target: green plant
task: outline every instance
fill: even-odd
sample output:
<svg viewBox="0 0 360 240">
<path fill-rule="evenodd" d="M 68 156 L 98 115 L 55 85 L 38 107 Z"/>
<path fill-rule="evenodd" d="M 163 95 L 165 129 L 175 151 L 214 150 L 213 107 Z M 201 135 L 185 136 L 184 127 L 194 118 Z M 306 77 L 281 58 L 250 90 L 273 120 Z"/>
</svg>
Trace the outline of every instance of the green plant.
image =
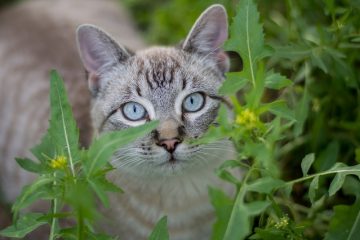
<svg viewBox="0 0 360 240">
<path fill-rule="evenodd" d="M 236 1 L 230 0 L 222 0 L 218 1 L 212 0 L 205 1 L 175 0 L 172 1 L 166 0 L 146 1 L 142 0 L 125 0 L 124 3 L 131 11 L 134 19 L 138 27 L 143 31 L 143 35 L 149 42 L 159 44 L 176 44 L 182 39 L 184 39 L 194 23 L 203 10 L 211 4 L 219 3 L 225 6 L 230 16 L 233 16 L 233 11 Z"/>
<path fill-rule="evenodd" d="M 79 132 L 75 123 L 62 80 L 56 72 L 52 70 L 51 77 L 51 85 L 50 94 L 51 112 L 49 128 L 41 143 L 31 150 L 38 161 L 27 159 L 16 159 L 19 165 L 26 170 L 38 174 L 38 178 L 31 184 L 23 188 L 22 192 L 12 207 L 14 218 L 14 224 L 0 232 L 2 236 L 9 237 L 22 238 L 30 232 L 47 223 L 50 227 L 49 239 L 113 239 L 110 237 L 96 232 L 94 226 L 94 220 L 100 217 L 95 204 L 98 198 L 105 207 L 109 206 L 107 192 L 112 191 L 121 192 L 120 188 L 107 180 L 105 175 L 113 168 L 107 163 L 116 149 L 151 131 L 158 123 L 152 122 L 135 128 L 131 128 L 117 132 L 106 133 L 95 139 L 88 149 L 79 149 Z M 21 210 L 41 199 L 52 202 L 48 213 L 22 213 Z M 71 226 L 61 227 L 64 221 L 72 222 Z M 166 226 L 166 218 L 159 223 Z"/>
<path fill-rule="evenodd" d="M 281 178 L 281 170 L 278 159 L 284 156 L 283 148 L 285 144 L 293 143 L 303 132 L 308 115 L 310 99 L 308 86 L 315 67 L 321 68 L 324 72 L 325 63 L 321 64 L 323 59 L 312 55 L 317 48 L 305 54 L 310 54 L 309 59 L 305 58 L 303 71 L 305 82 L 301 99 L 291 93 L 297 88 L 285 77 L 272 70 L 267 70 L 264 63 L 264 58 L 273 61 L 274 57 L 289 57 L 299 52 L 296 48 L 286 47 L 272 47 L 265 46 L 262 27 L 259 23 L 259 15 L 252 0 L 242 0 L 237 7 L 238 11 L 230 29 L 230 38 L 224 47 L 229 50 L 238 52 L 243 59 L 244 65 L 244 71 L 240 73 L 230 73 L 220 90 L 221 94 L 230 95 L 233 103 L 236 116 L 234 122 L 228 122 L 225 110 L 220 111 L 219 122 L 221 126 L 211 129 L 202 141 L 206 141 L 230 136 L 238 150 L 238 159 L 227 161 L 218 169 L 217 173 L 221 178 L 234 184 L 237 191 L 234 200 L 220 190 L 210 189 L 210 195 L 218 216 L 218 220 L 214 226 L 213 239 L 303 239 L 314 238 L 319 234 L 326 239 L 356 239 L 360 230 L 360 216 L 358 196 L 360 169 L 360 165 L 348 166 L 343 163 L 328 162 L 321 155 L 315 160 L 315 154 L 309 154 L 304 157 L 301 163 L 303 177 L 286 181 Z M 324 216 L 326 199 L 335 195 L 343 186 L 344 194 L 356 196 L 353 205 L 347 206 L 335 206 L 334 216 Z M 308 194 L 311 204 L 297 204 L 291 197 L 292 187 L 311 179 L 308 189 Z M 245 168 L 246 172 L 242 179 L 237 179 L 228 169 Z M 268 98 L 269 89 L 280 91 L 278 99 Z M 350 80 L 353 75 L 349 74 L 344 79 L 350 87 L 356 88 L 355 80 Z M 340 69 L 349 67 L 336 57 L 343 56 L 339 53 L 333 60 L 341 63 Z M 234 95 L 240 89 L 244 95 L 239 99 Z M 318 184 L 322 181 L 330 181 L 329 187 L 320 187 L 324 183 Z M 308 175 L 309 170 L 314 162 L 315 173 Z M 313 226 L 315 222 L 326 229 L 320 230 Z M 324 48 L 336 55 L 336 49 Z M 289 109 L 287 102 L 292 103 L 293 109 Z M 346 219 L 346 223 L 341 223 L 338 219 Z M 315 234 L 311 233 L 314 229 L 320 231 Z M 350 214 L 347 219 L 345 214 Z M 335 71 L 335 75 L 340 73 Z"/>
</svg>

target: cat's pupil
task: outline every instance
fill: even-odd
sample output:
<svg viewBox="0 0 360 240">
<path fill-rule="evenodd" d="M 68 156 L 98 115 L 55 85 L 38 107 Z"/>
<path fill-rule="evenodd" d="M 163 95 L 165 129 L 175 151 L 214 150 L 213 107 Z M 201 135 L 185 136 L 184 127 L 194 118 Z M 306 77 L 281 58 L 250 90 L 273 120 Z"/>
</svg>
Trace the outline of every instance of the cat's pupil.
<svg viewBox="0 0 360 240">
<path fill-rule="evenodd" d="M 137 112 L 136 105 L 133 105 L 133 112 L 136 113 Z"/>
<path fill-rule="evenodd" d="M 193 104 L 194 104 L 194 100 L 192 96 L 190 99 L 190 103 Z"/>
</svg>

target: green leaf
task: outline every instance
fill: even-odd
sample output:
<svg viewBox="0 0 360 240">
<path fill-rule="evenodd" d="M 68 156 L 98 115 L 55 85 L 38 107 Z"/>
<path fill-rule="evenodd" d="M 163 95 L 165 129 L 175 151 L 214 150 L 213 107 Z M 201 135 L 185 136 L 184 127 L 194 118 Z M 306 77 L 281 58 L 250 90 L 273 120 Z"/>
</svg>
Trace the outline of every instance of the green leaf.
<svg viewBox="0 0 360 240">
<path fill-rule="evenodd" d="M 30 159 L 26 158 L 17 158 L 15 159 L 19 166 L 20 166 L 24 169 L 30 172 L 37 173 L 38 173 L 42 172 L 43 168 L 42 168 L 41 164 L 39 164 L 35 162 Z"/>
<path fill-rule="evenodd" d="M 49 130 L 48 131 L 52 141 L 52 143 L 56 145 L 57 154 L 65 154 L 68 158 L 71 170 L 73 175 L 75 174 L 74 163 L 79 160 L 79 131 L 76 124 L 63 82 L 61 78 L 55 70 L 51 71 L 50 92 L 50 97 L 51 113 Z"/>
<path fill-rule="evenodd" d="M 335 141 L 332 141 L 332 142 L 328 144 L 326 148 L 322 151 L 320 153 L 317 158 L 316 162 L 314 164 L 315 169 L 319 172 L 327 170 L 335 164 L 337 160 L 339 154 L 340 148 L 339 142 Z"/>
<path fill-rule="evenodd" d="M 12 207 L 12 211 L 14 212 L 15 219 L 17 215 L 20 210 L 28 206 L 36 200 L 41 196 L 43 196 L 44 192 L 44 187 L 52 183 L 54 179 L 52 177 L 46 176 L 40 176 L 39 178 L 35 180 L 32 184 L 28 185 L 23 188 L 21 193 L 17 198 L 15 202 Z"/>
<path fill-rule="evenodd" d="M 301 163 L 301 167 L 303 175 L 303 176 L 307 176 L 308 174 L 308 172 L 315 159 L 315 154 L 313 153 L 309 154 L 307 154 L 303 159 Z"/>
<path fill-rule="evenodd" d="M 294 112 L 296 121 L 294 128 L 294 133 L 295 137 L 297 137 L 301 135 L 303 131 L 304 125 L 309 113 L 309 107 L 311 99 L 309 93 L 308 86 L 310 70 L 310 68 L 307 63 L 305 66 L 306 77 L 305 75 L 305 82 L 304 91 L 302 95 L 302 97 L 296 107 Z"/>
<path fill-rule="evenodd" d="M 256 201 L 249 203 L 245 205 L 245 208 L 247 208 L 249 215 L 254 216 L 258 215 L 265 211 L 271 204 L 271 202 L 269 201 Z"/>
<path fill-rule="evenodd" d="M 225 169 L 220 169 L 216 170 L 216 172 L 217 176 L 226 181 L 234 184 L 238 185 L 242 182 L 240 180 L 233 176 L 234 175 L 227 170 Z"/>
<path fill-rule="evenodd" d="M 293 187 L 293 184 L 286 184 L 283 188 L 284 193 L 287 198 L 290 198 Z"/>
<path fill-rule="evenodd" d="M 223 240 L 236 240 L 245 239 L 246 236 L 250 234 L 250 228 L 251 228 L 249 212 L 247 208 L 242 204 L 238 204 L 240 205 L 234 205 L 226 232 L 225 232 Z"/>
<path fill-rule="evenodd" d="M 65 181 L 65 193 L 63 197 L 65 203 L 71 206 L 74 211 L 78 214 L 80 214 L 83 220 L 88 220 L 92 221 L 98 216 L 96 200 L 94 196 L 94 193 L 88 183 L 85 180 L 79 179 L 75 182 L 71 180 Z"/>
<path fill-rule="evenodd" d="M 226 74 L 226 79 L 223 83 L 219 90 L 219 94 L 224 95 L 230 95 L 234 94 L 238 91 L 245 87 L 249 80 L 241 76 L 244 74 L 237 72 L 231 72 Z"/>
<path fill-rule="evenodd" d="M 338 205 L 334 207 L 334 214 L 332 218 L 329 226 L 329 230 L 326 234 L 324 240 L 357 240 L 360 235 L 360 203 L 359 199 L 356 203 L 350 206 Z"/>
<path fill-rule="evenodd" d="M 248 107 L 253 109 L 257 108 L 260 104 L 265 88 L 265 67 L 263 63 L 259 63 L 258 66 L 254 80 L 255 85 L 253 85 L 253 87 L 245 96 L 246 102 L 247 100 Z"/>
<path fill-rule="evenodd" d="M 42 138 L 40 143 L 31 149 L 30 150 L 33 155 L 43 164 L 48 164 L 50 158 L 55 156 L 57 152 L 57 151 L 49 134 L 49 132 L 47 132 Z"/>
<path fill-rule="evenodd" d="M 360 163 L 360 148 L 357 148 L 355 151 L 355 160 L 358 162 L 356 163 Z"/>
<path fill-rule="evenodd" d="M 328 71 L 327 64 L 323 61 L 325 60 L 325 56 L 323 50 L 319 47 L 315 48 L 313 48 L 310 57 L 311 58 L 313 65 L 314 65 L 321 69 L 324 73 L 328 73 L 329 69 Z"/>
<path fill-rule="evenodd" d="M 38 219 L 41 218 L 42 214 L 36 213 L 28 213 L 17 220 L 15 224 L 4 229 L 0 231 L 0 236 L 6 237 L 17 238 L 24 238 L 27 234 L 31 232 L 40 226 L 45 224 L 48 222 L 44 221 Z"/>
<path fill-rule="evenodd" d="M 257 10 L 256 6 L 252 0 L 242 0 L 237 7 L 237 13 L 231 26 L 230 27 L 230 32 L 231 38 L 226 42 L 225 47 L 228 50 L 237 51 L 242 58 L 244 66 L 244 73 L 247 79 L 251 79 L 253 85 L 255 85 L 255 62 L 261 58 L 264 51 L 264 39 L 262 26 L 259 22 L 259 14 Z"/>
<path fill-rule="evenodd" d="M 167 217 L 165 216 L 161 218 L 156 225 L 149 237 L 149 240 L 169 240 L 169 235 L 167 227 Z"/>
<path fill-rule="evenodd" d="M 143 136 L 151 131 L 156 127 L 158 123 L 157 121 L 152 121 L 154 122 L 147 123 L 137 127 L 133 127 L 123 130 L 115 132 L 109 132 L 102 135 L 92 143 L 88 151 L 88 161 L 85 162 L 86 171 L 89 176 L 106 165 L 110 158 L 116 150 L 125 145 Z"/>
<path fill-rule="evenodd" d="M 227 160 L 221 164 L 218 168 L 220 170 L 226 169 L 229 168 L 231 169 L 236 167 L 240 167 L 241 165 L 239 161 L 237 160 Z"/>
<path fill-rule="evenodd" d="M 107 194 L 108 191 L 115 192 L 123 192 L 121 188 L 117 187 L 117 186 L 110 182 L 104 177 L 99 177 L 95 178 L 92 178 L 88 179 L 88 181 L 91 187 L 95 192 L 105 207 L 109 207 L 109 200 Z"/>
<path fill-rule="evenodd" d="M 248 191 L 252 191 L 261 193 L 270 194 L 272 191 L 284 186 L 285 182 L 279 179 L 277 179 L 270 177 L 265 177 L 258 179 L 251 183 L 247 186 Z"/>
<path fill-rule="evenodd" d="M 270 72 L 266 74 L 265 82 L 265 86 L 268 88 L 278 90 L 291 85 L 292 83 L 292 81 L 287 78 L 279 73 Z"/>
<path fill-rule="evenodd" d="M 270 103 L 268 107 L 270 112 L 278 116 L 291 121 L 295 121 L 294 112 L 288 108 L 288 107 L 285 101 L 284 101 L 281 100 L 277 101 Z"/>
<path fill-rule="evenodd" d="M 309 46 L 303 45 L 298 44 L 300 45 L 291 44 L 293 45 L 285 46 L 273 46 L 275 50 L 275 51 L 274 55 L 277 57 L 289 59 L 295 61 L 297 61 L 305 59 L 310 56 L 311 52 L 311 48 Z"/>
<path fill-rule="evenodd" d="M 313 205 L 314 201 L 315 203 L 316 191 L 318 188 L 319 180 L 319 176 L 315 176 L 312 180 L 309 187 L 309 192 L 308 192 L 310 200 Z"/>
<path fill-rule="evenodd" d="M 331 196 L 335 194 L 342 186 L 345 180 L 346 174 L 347 173 L 337 173 L 335 177 L 331 183 L 329 189 L 329 196 Z"/>
<path fill-rule="evenodd" d="M 210 187 L 209 188 L 209 197 L 212 204 L 215 209 L 216 217 L 216 221 L 213 226 L 212 231 L 212 238 L 210 239 L 214 240 L 223 239 L 225 231 L 227 227 L 227 224 L 229 220 L 233 206 L 233 201 L 221 190 Z"/>
</svg>

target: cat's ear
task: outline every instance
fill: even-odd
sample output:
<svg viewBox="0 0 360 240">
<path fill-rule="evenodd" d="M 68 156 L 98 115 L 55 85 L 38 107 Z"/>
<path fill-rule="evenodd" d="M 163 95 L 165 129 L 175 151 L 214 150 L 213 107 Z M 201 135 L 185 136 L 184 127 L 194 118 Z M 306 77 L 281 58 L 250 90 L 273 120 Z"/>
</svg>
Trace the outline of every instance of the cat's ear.
<svg viewBox="0 0 360 240">
<path fill-rule="evenodd" d="M 202 54 L 211 56 L 216 57 L 216 60 L 221 68 L 225 71 L 228 69 L 229 61 L 227 56 L 221 48 L 221 47 L 228 36 L 228 27 L 227 14 L 225 9 L 222 5 L 218 4 L 214 4 L 208 8 L 202 13 L 193 26 L 190 32 L 186 38 L 182 45 L 182 49 L 189 52 Z"/>
<path fill-rule="evenodd" d="M 125 62 L 130 56 L 129 52 L 123 47 L 117 44 L 108 34 L 93 25 L 85 24 L 79 26 L 77 30 L 77 41 L 79 53 L 84 66 L 88 74 L 89 88 L 95 94 L 101 85 L 100 78 L 101 73 L 108 70 L 108 68 L 115 64 Z"/>
</svg>

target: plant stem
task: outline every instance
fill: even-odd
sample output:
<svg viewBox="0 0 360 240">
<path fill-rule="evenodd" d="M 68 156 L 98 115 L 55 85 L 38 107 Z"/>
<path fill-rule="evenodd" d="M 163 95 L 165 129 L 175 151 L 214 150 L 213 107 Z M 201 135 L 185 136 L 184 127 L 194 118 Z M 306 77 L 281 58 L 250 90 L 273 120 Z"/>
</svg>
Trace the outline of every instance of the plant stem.
<svg viewBox="0 0 360 240">
<path fill-rule="evenodd" d="M 77 215 L 78 225 L 77 240 L 82 240 L 86 239 L 84 237 L 84 220 L 82 216 L 81 210 L 79 210 Z"/>
<path fill-rule="evenodd" d="M 49 240 L 53 240 L 55 239 L 55 235 L 57 228 L 57 218 L 54 217 L 57 212 L 58 204 L 58 200 L 59 199 L 55 198 L 52 200 L 51 211 L 53 215 L 51 222 L 51 227 L 50 231 Z M 56 174 L 54 171 L 53 175 L 55 180 L 54 181 L 53 186 L 55 186 L 57 184 L 56 179 Z"/>
<path fill-rule="evenodd" d="M 299 182 L 302 182 L 315 177 L 317 176 L 321 176 L 326 175 L 340 173 L 356 174 L 360 174 L 360 170 L 348 169 L 337 169 L 339 170 L 333 169 L 335 170 L 330 170 L 319 173 L 314 174 L 310 175 L 300 178 L 287 182 L 286 182 L 285 186 L 288 185 L 292 185 Z"/>
<path fill-rule="evenodd" d="M 254 164 L 249 170 L 246 175 L 241 185 L 236 197 L 234 204 L 233 209 L 230 216 L 225 233 L 224 234 L 224 238 L 222 239 L 231 239 L 231 229 L 234 224 L 235 218 L 235 213 L 234 209 L 240 205 L 243 201 L 245 194 L 247 190 L 247 185 L 246 183 L 250 176 L 253 170 L 253 169 Z"/>
<path fill-rule="evenodd" d="M 252 83 L 254 87 L 256 87 L 255 76 L 254 74 L 253 63 L 251 52 L 250 46 L 249 31 L 250 31 L 249 28 L 249 4 L 248 2 L 246 13 L 246 42 L 248 53 L 249 63 L 251 78 Z"/>
</svg>

